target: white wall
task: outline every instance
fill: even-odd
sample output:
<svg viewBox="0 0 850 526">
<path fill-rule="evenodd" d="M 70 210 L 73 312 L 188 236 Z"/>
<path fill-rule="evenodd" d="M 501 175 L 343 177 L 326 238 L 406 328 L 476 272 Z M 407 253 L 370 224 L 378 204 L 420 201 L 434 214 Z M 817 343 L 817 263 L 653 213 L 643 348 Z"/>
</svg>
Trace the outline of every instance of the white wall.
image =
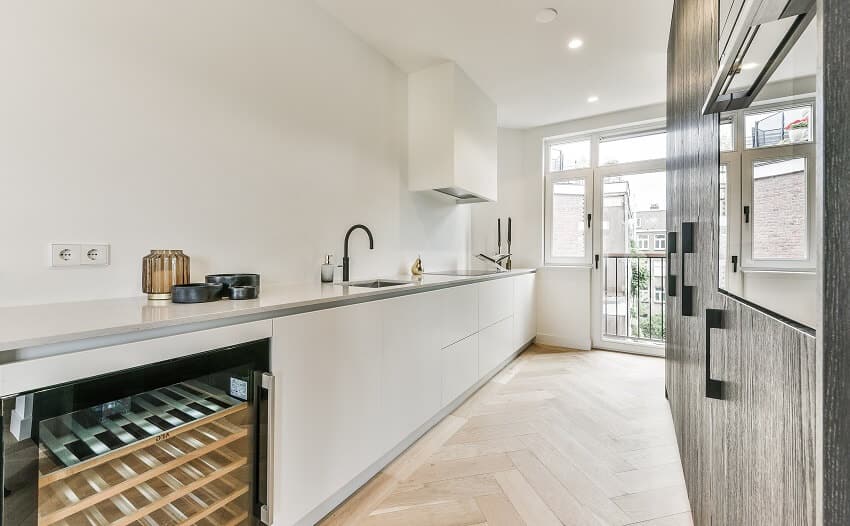
<svg viewBox="0 0 850 526">
<path fill-rule="evenodd" d="M 346 227 L 361 221 L 373 229 L 376 249 L 370 253 L 362 232 L 352 238 L 353 278 L 405 271 L 420 252 L 428 269 L 465 267 L 470 249 L 470 210 L 429 195 L 406 191 L 406 78 L 400 71 L 308 0 L 229 2 L 221 0 L 126 2 L 91 0 L 84 3 L 7 2 L 0 23 L 0 172 L 2 183 L 0 279 L 5 283 L 0 305 L 140 295 L 140 259 L 152 248 L 183 248 L 192 258 L 192 279 L 201 281 L 207 272 L 260 272 L 266 284 L 316 280 L 323 254 L 333 252 L 340 258 Z M 48 270 L 46 247 L 51 242 L 111 242 L 113 265 L 104 269 Z"/>
<path fill-rule="evenodd" d="M 495 251 L 496 217 L 502 217 L 503 223 L 509 215 L 515 220 L 512 253 L 515 267 L 532 267 L 541 269 L 536 282 L 538 289 L 538 341 L 547 344 L 589 350 L 592 340 L 591 315 L 591 270 L 587 267 L 544 267 L 543 252 L 543 142 L 546 138 L 601 130 L 646 122 L 665 118 L 665 105 L 652 106 L 524 130 L 499 129 L 499 203 L 472 204 L 472 244 L 475 251 Z"/>
</svg>

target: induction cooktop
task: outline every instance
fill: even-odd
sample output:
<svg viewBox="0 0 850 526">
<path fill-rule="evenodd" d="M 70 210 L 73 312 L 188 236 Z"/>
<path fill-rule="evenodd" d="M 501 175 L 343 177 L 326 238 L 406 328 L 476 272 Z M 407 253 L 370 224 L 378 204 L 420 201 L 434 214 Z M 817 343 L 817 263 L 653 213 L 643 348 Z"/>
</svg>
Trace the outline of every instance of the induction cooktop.
<svg viewBox="0 0 850 526">
<path fill-rule="evenodd" d="M 480 276 L 496 274 L 501 273 L 506 271 L 498 270 L 451 270 L 431 272 L 426 272 L 425 274 L 435 275 L 456 276 Z"/>
</svg>

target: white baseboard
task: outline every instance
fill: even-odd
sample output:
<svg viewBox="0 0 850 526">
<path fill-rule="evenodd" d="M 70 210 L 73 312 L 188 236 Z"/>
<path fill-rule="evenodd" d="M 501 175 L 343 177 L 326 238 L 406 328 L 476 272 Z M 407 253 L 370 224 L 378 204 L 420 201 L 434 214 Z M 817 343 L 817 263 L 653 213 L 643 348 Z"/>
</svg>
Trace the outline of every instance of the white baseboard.
<svg viewBox="0 0 850 526">
<path fill-rule="evenodd" d="M 592 346 L 591 340 L 588 338 L 576 338 L 568 336 L 537 333 L 535 342 L 544 345 L 580 350 L 590 350 Z"/>
</svg>

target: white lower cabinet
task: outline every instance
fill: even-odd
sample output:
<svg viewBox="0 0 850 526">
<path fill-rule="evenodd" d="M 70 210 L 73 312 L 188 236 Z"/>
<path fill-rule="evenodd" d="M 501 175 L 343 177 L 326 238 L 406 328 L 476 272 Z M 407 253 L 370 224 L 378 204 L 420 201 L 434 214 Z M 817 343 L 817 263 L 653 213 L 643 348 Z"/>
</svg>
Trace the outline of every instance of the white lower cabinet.
<svg viewBox="0 0 850 526">
<path fill-rule="evenodd" d="M 445 406 L 454 400 L 479 380 L 478 368 L 478 334 L 474 334 L 441 350 L 442 366 L 442 405 Z"/>
<path fill-rule="evenodd" d="M 484 377 L 533 336 L 533 280 L 523 275 L 273 319 L 272 370 L 277 379 L 275 438 L 276 452 L 274 523 L 281 526 L 312 523 L 355 490 L 352 483 L 374 474 L 376 463 L 428 421 Z M 479 328 L 482 318 L 490 323 Z"/>
<path fill-rule="evenodd" d="M 478 377 L 481 378 L 490 372 L 510 355 L 515 349 L 513 342 L 513 318 L 512 316 L 483 329 L 479 333 Z"/>
<path fill-rule="evenodd" d="M 381 302 L 382 333 L 381 352 L 382 416 L 385 433 L 389 445 L 387 451 L 400 442 L 438 412 L 442 405 L 441 400 L 442 368 L 439 323 L 441 312 L 440 291 L 436 291 L 390 299 Z"/>
<path fill-rule="evenodd" d="M 536 274 L 532 273 L 518 276 L 512 279 L 514 282 L 514 347 L 518 348 L 526 344 L 536 336 L 537 329 L 536 312 L 536 297 L 535 280 Z"/>
<path fill-rule="evenodd" d="M 381 303 L 373 302 L 274 319 L 273 327 L 272 368 L 277 380 L 275 443 L 276 447 L 275 524 L 291 525 L 316 508 L 374 462 L 390 447 L 382 424 Z"/>
</svg>

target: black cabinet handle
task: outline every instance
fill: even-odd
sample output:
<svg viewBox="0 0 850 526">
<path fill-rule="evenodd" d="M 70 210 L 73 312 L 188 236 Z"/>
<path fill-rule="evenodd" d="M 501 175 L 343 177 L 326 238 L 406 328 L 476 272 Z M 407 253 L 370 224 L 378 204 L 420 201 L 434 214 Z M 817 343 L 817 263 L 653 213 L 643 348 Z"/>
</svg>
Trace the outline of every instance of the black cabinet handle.
<svg viewBox="0 0 850 526">
<path fill-rule="evenodd" d="M 745 206 L 743 207 L 743 211 L 745 218 L 745 223 L 750 223 L 750 206 Z"/>
<path fill-rule="evenodd" d="M 594 257 L 595 263 L 595 268 L 598 269 L 599 267 L 599 263 L 600 257 L 597 253 Z"/>
<path fill-rule="evenodd" d="M 733 267 L 733 272 L 736 273 L 737 273 L 738 261 L 738 256 L 733 256 L 735 255 L 731 256 L 731 260 Z"/>
<path fill-rule="evenodd" d="M 695 223 L 691 222 L 682 222 L 682 244 L 681 267 L 682 297 L 681 302 L 683 316 L 693 316 L 693 286 L 686 285 L 685 264 L 685 254 L 690 253 L 694 253 L 694 227 Z"/>
<path fill-rule="evenodd" d="M 676 276 L 672 273 L 671 260 L 671 254 L 676 253 L 677 251 L 677 232 L 673 231 L 667 232 L 667 280 L 668 278 L 667 287 L 667 295 L 675 297 L 677 293 Z"/>
<path fill-rule="evenodd" d="M 591 224 L 592 214 L 588 213 L 587 216 L 587 227 L 590 228 L 591 226 Z"/>
<path fill-rule="evenodd" d="M 711 378 L 711 329 L 721 329 L 722 325 L 723 311 L 718 309 L 706 309 L 705 349 L 705 397 L 715 399 L 722 399 L 722 381 Z"/>
</svg>

